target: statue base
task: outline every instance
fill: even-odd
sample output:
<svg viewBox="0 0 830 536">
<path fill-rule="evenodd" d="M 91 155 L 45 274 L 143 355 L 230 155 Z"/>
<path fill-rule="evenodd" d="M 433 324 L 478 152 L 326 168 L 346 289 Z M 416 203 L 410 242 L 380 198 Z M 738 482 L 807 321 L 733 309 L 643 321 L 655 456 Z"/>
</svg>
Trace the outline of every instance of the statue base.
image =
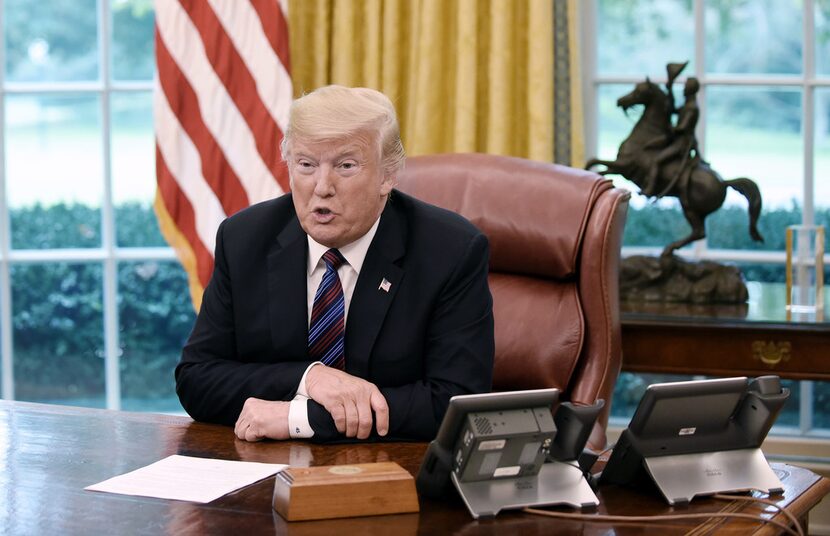
<svg viewBox="0 0 830 536">
<path fill-rule="evenodd" d="M 657 257 L 637 255 L 622 259 L 620 273 L 620 301 L 674 302 L 699 304 L 716 303 L 732 304 L 745 303 L 748 299 L 748 292 L 739 267 L 707 261 L 690 262 L 673 255 Z"/>
</svg>

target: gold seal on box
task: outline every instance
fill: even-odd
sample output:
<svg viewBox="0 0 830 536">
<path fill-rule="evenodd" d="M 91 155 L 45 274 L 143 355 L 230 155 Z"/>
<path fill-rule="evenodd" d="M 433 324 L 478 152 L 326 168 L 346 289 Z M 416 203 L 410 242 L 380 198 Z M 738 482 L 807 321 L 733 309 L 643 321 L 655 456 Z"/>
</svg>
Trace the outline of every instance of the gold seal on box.
<svg viewBox="0 0 830 536">
<path fill-rule="evenodd" d="M 337 518 L 415 512 L 420 511 L 413 477 L 395 462 L 380 462 L 362 464 L 310 467 L 288 467 L 276 475 L 273 499 L 273 507 L 285 520 L 292 521 Z"/>
</svg>

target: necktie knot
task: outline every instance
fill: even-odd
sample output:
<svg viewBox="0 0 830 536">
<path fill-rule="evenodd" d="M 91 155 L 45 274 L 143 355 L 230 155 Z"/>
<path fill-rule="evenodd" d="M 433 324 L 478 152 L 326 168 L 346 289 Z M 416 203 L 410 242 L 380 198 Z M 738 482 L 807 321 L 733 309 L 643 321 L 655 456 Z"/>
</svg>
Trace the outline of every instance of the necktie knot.
<svg viewBox="0 0 830 536">
<path fill-rule="evenodd" d="M 331 268 L 336 271 L 341 266 L 346 263 L 345 259 L 339 251 L 338 249 L 332 248 L 325 252 L 323 256 L 323 259 L 327 266 Z"/>
</svg>

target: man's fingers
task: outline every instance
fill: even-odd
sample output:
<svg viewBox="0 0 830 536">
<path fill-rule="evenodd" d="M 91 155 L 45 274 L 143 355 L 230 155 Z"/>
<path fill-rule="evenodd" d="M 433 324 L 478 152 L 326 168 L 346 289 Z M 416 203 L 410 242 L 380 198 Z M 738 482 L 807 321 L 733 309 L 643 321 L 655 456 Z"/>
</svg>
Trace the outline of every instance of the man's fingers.
<svg viewBox="0 0 830 536">
<path fill-rule="evenodd" d="M 329 411 L 334 421 L 337 431 L 342 434 L 346 431 L 346 416 L 345 411 L 342 405 L 337 405 L 332 407 Z"/>
<path fill-rule="evenodd" d="M 245 430 L 247 429 L 247 422 L 245 418 L 245 411 L 243 410 L 234 426 L 234 432 L 236 436 L 240 439 L 244 439 Z"/>
<path fill-rule="evenodd" d="M 354 437 L 357 435 L 359 422 L 359 415 L 357 405 L 351 400 L 347 400 L 345 403 L 345 408 L 346 428 L 345 435 L 348 437 Z"/>
<path fill-rule="evenodd" d="M 256 433 L 253 425 L 249 422 L 240 418 L 235 425 L 234 432 L 237 437 L 241 440 L 250 441 L 257 441 L 262 438 Z"/>
<path fill-rule="evenodd" d="M 267 401 L 251 397 L 246 400 L 234 427 L 234 433 L 239 440 L 252 441 L 259 441 L 267 437 L 274 439 L 289 439 L 288 420 L 289 403 L 281 401 Z"/>
<path fill-rule="evenodd" d="M 370 401 L 374 414 L 376 429 L 380 436 L 384 436 L 388 433 L 389 425 L 389 411 L 387 403 L 385 399 L 378 389 L 374 389 L 371 395 Z"/>
<path fill-rule="evenodd" d="M 240 439 L 244 439 L 244 434 L 246 427 L 244 427 L 239 423 L 242 421 L 238 421 L 235 425 L 234 432 L 236 436 Z"/>
<path fill-rule="evenodd" d="M 357 439 L 364 439 L 368 438 L 372 430 L 372 423 L 373 421 L 370 401 L 368 398 L 360 401 L 357 406 L 358 418 Z"/>
<path fill-rule="evenodd" d="M 253 426 L 248 426 L 245 432 L 244 437 L 245 441 L 254 442 L 261 440 L 262 436 L 258 433 Z"/>
<path fill-rule="evenodd" d="M 388 407 L 385 399 L 375 385 L 363 379 L 352 376 L 340 370 L 322 366 L 316 366 L 309 370 L 305 380 L 309 396 L 324 406 L 331 414 L 338 432 L 349 437 L 367 438 L 371 433 L 373 419 L 372 410 L 379 435 L 388 434 Z"/>
</svg>

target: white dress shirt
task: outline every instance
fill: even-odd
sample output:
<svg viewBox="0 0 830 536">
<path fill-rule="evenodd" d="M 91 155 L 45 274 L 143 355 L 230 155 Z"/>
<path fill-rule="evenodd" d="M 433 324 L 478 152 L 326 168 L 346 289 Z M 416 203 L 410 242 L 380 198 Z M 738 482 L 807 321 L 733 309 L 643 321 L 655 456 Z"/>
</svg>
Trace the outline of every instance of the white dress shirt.
<svg viewBox="0 0 830 536">
<path fill-rule="evenodd" d="M 343 289 L 345 310 L 344 315 L 344 327 L 347 320 L 351 300 L 356 283 L 370 245 L 376 233 L 381 218 L 378 218 L 368 232 L 356 241 L 337 249 L 347 261 L 338 270 L 338 275 Z M 317 365 L 325 366 L 320 361 L 310 364 L 304 373 L 300 381 L 295 398 L 290 402 L 288 419 L 289 433 L 292 438 L 308 438 L 313 436 L 314 432 L 309 425 L 307 409 L 308 395 L 306 387 L 306 377 L 310 369 Z M 320 244 L 308 235 L 307 295 L 307 314 L 309 325 L 316 292 L 326 271 L 326 266 L 322 258 L 329 247 Z"/>
</svg>

